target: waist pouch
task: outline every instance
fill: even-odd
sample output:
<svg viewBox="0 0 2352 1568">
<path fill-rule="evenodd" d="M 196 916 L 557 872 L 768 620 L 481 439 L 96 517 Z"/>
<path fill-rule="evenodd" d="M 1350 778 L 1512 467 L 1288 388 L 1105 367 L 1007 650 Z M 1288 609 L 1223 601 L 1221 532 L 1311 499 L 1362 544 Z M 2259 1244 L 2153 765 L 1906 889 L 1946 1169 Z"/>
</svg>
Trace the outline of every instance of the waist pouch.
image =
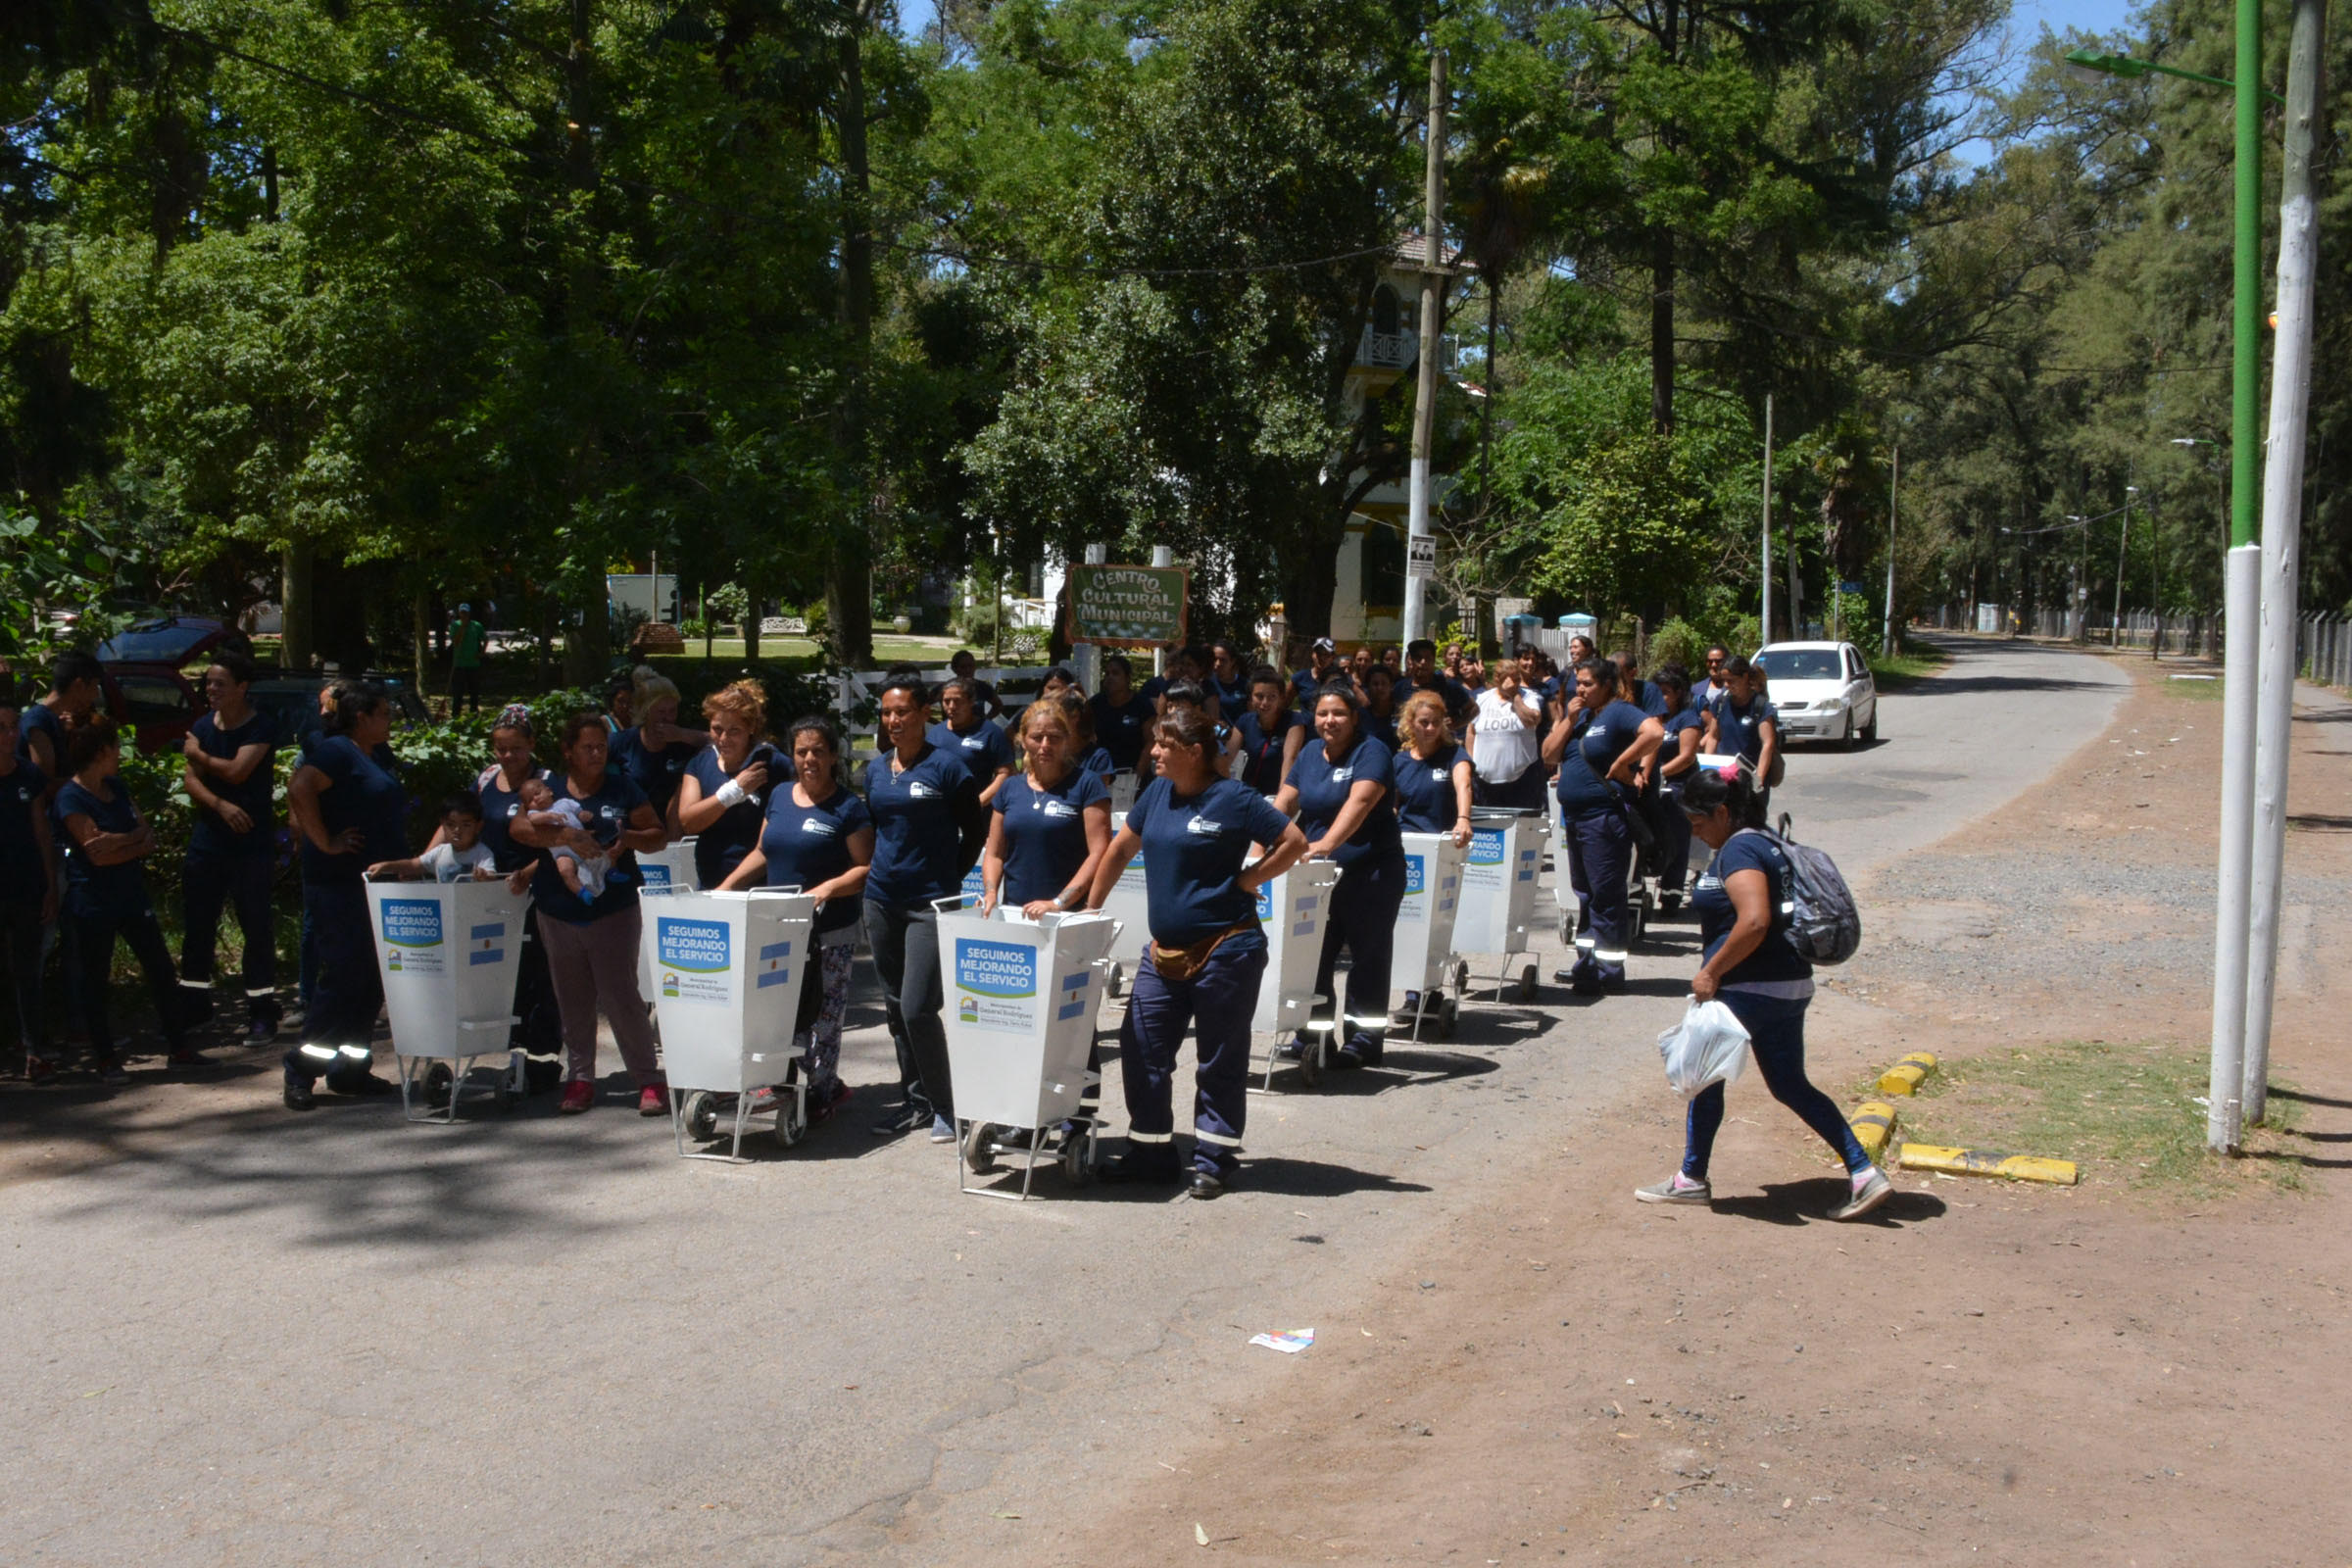
<svg viewBox="0 0 2352 1568">
<path fill-rule="evenodd" d="M 1151 945 L 1151 955 L 1155 972 L 1164 980 L 1180 983 L 1189 982 L 1200 973 L 1215 951 L 1229 939 L 1257 931 L 1259 923 L 1252 918 L 1199 941 L 1182 947 L 1170 947 L 1154 940 Z"/>
</svg>

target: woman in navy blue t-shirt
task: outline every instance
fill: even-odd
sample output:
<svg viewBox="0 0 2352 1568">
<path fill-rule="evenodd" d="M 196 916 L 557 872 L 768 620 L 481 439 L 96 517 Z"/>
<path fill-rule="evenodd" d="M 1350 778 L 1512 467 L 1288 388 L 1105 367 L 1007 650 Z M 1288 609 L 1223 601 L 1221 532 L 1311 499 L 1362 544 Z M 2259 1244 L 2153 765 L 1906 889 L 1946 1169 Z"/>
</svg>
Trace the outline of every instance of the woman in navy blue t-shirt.
<svg viewBox="0 0 2352 1568">
<path fill-rule="evenodd" d="M 1662 724 L 1617 695 L 1618 668 L 1610 660 L 1589 659 L 1574 667 L 1574 696 L 1557 707 L 1557 723 L 1543 745 L 1544 762 L 1559 764 L 1556 792 L 1562 814 L 1561 853 L 1581 906 L 1575 965 L 1558 975 L 1580 996 L 1624 989 L 1630 926 L 1627 893 L 1636 844 L 1629 813 L 1637 807 L 1638 769 L 1662 740 Z"/>
<path fill-rule="evenodd" d="M 1301 716 L 1290 708 L 1288 685 L 1283 676 L 1270 666 L 1259 666 L 1250 677 L 1246 705 L 1233 724 L 1241 746 L 1234 775 L 1265 796 L 1276 794 L 1309 734 Z"/>
<path fill-rule="evenodd" d="M 1683 788 L 1683 806 L 1695 835 L 1716 853 L 1695 886 L 1692 906 L 1700 925 L 1704 956 L 1691 987 L 1694 1002 L 1721 1001 L 1747 1030 L 1753 1054 L 1771 1095 L 1795 1113 L 1838 1153 L 1849 1175 L 1849 1199 L 1829 1217 L 1849 1220 L 1870 1212 L 1892 1195 L 1888 1181 L 1868 1157 L 1837 1104 L 1806 1078 L 1803 1024 L 1813 991 L 1810 962 L 1786 939 L 1791 871 L 1778 840 L 1762 828 L 1762 802 L 1744 769 L 1735 765 L 1691 773 Z M 1717 1081 L 1692 1098 L 1688 1111 L 1686 1152 L 1681 1168 L 1665 1181 L 1636 1191 L 1642 1201 L 1701 1204 L 1712 1201 L 1708 1174 L 1712 1146 L 1724 1115 L 1725 1088 Z"/>
<path fill-rule="evenodd" d="M 984 891 L 980 906 L 984 913 L 1002 902 L 1017 908 L 1029 919 L 1080 906 L 1091 883 L 1091 867 L 1111 840 L 1108 789 L 1101 777 L 1079 766 L 1074 758 L 1077 740 L 1066 712 L 1057 702 L 1040 701 L 1023 710 L 1017 728 L 1024 768 L 1007 779 L 993 800 L 990 833 L 982 859 Z"/>
<path fill-rule="evenodd" d="M 770 790 L 793 775 L 788 761 L 766 739 L 765 694 L 758 682 L 746 679 L 733 682 L 704 699 L 703 711 L 711 741 L 689 761 L 672 806 L 669 826 L 673 838 L 693 835 L 697 888 L 717 889 L 760 839 Z"/>
<path fill-rule="evenodd" d="M 795 887 L 818 903 L 812 935 L 818 967 L 807 980 L 817 1002 L 812 1009 L 805 1000 L 795 1039 L 803 1054 L 810 1125 L 827 1119 L 851 1097 L 837 1070 L 857 936 L 876 835 L 865 805 L 841 779 L 838 735 L 828 720 L 812 716 L 799 719 L 786 735 L 792 758 L 790 781 L 777 783 L 768 796 L 760 838 L 720 884 L 721 888 Z"/>
<path fill-rule="evenodd" d="M 1118 771 L 1140 772 L 1155 712 L 1153 702 L 1133 689 L 1131 663 L 1124 655 L 1110 654 L 1102 659 L 1102 688 L 1088 703 L 1098 743 L 1110 753 Z"/>
<path fill-rule="evenodd" d="M 962 878 L 977 857 L 988 824 L 981 781 L 960 754 L 927 734 L 927 694 L 914 676 L 887 680 L 879 695 L 880 724 L 887 746 L 866 767 L 866 804 L 875 825 L 875 849 L 866 886 L 863 919 L 899 1061 L 903 1102 L 873 1130 L 881 1137 L 928 1126 L 934 1142 L 955 1141 L 953 1096 L 941 1010 L 944 1004 L 937 906 L 959 899 Z"/>
<path fill-rule="evenodd" d="M 1323 1027 L 1335 1027 L 1341 1036 L 1334 1062 L 1344 1069 L 1380 1061 L 1385 1046 L 1395 927 L 1402 901 L 1406 868 L 1394 798 L 1392 750 L 1363 732 L 1357 705 L 1350 687 L 1334 682 L 1318 691 L 1311 715 L 1318 740 L 1303 746 L 1273 804 L 1277 809 L 1297 815 L 1311 854 L 1336 859 L 1343 871 L 1332 893 L 1315 988 L 1319 995 L 1333 997 L 1336 962 L 1343 950 L 1351 956 L 1344 1008 Z M 1284 1054 L 1295 1056 L 1306 1048 L 1303 1034 Z"/>
<path fill-rule="evenodd" d="M 1401 829 L 1406 832 L 1450 834 L 1456 844 L 1466 846 L 1470 839 L 1474 777 L 1471 760 L 1452 739 L 1451 721 L 1444 698 L 1434 691 L 1415 691 L 1402 708 L 1403 746 L 1394 755 L 1392 773 Z"/>
<path fill-rule="evenodd" d="M 1130 1121 L 1127 1152 L 1102 1171 L 1110 1181 L 1174 1182 L 1183 1176 L 1173 1146 L 1172 1088 L 1179 1048 L 1189 1023 L 1197 1041 L 1196 1137 L 1190 1194 L 1199 1200 L 1218 1197 L 1235 1172 L 1246 1119 L 1250 1026 L 1269 951 L 1255 908 L 1258 891 L 1305 853 L 1305 836 L 1263 797 L 1239 780 L 1221 777 L 1214 723 L 1197 708 L 1178 706 L 1154 728 L 1156 778 L 1143 791 L 1107 852 L 1097 860 L 1086 907 L 1099 910 L 1134 856 L 1144 853 L 1151 944 L 1138 970 L 1121 1033 L 1121 1069 Z M 1260 845 L 1264 855 L 1249 863 L 1250 851 Z"/>
<path fill-rule="evenodd" d="M 74 929 L 74 971 L 69 978 L 77 990 L 90 1033 L 93 1061 L 103 1082 L 120 1085 L 128 1081 L 108 1021 L 109 973 L 118 936 L 125 941 L 140 963 L 173 1067 L 202 1066 L 207 1060 L 183 1042 L 185 1012 L 171 956 L 148 895 L 140 861 L 157 847 L 152 825 L 141 820 L 120 776 L 121 743 L 113 722 L 98 716 L 68 735 L 65 758 L 72 773 L 56 793 L 51 806 L 58 841 L 66 848 L 64 915 Z"/>
</svg>

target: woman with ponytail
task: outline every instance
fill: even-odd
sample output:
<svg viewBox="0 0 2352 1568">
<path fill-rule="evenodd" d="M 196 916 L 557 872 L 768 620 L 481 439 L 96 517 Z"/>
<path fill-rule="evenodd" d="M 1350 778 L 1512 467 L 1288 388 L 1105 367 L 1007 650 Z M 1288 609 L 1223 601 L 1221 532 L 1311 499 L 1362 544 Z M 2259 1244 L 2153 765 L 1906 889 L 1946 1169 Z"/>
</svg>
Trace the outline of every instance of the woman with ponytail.
<svg viewBox="0 0 2352 1568">
<path fill-rule="evenodd" d="M 1733 764 L 1689 774 L 1681 800 L 1694 835 L 1715 853 L 1694 888 L 1691 906 L 1699 923 L 1704 956 L 1690 988 L 1696 1002 L 1721 1001 L 1742 1024 L 1768 1090 L 1838 1152 L 1849 1175 L 1849 1197 L 1829 1217 L 1847 1221 L 1871 1212 L 1892 1194 L 1888 1181 L 1868 1157 L 1837 1104 L 1807 1078 L 1804 1063 L 1804 1020 L 1814 989 L 1809 962 L 1786 937 L 1791 898 L 1791 869 L 1776 839 L 1763 829 L 1763 800 L 1744 766 Z M 1700 1204 L 1712 1202 L 1708 1173 L 1712 1145 L 1724 1117 L 1725 1087 L 1716 1081 L 1692 1099 L 1688 1111 L 1686 1152 L 1680 1169 L 1664 1181 L 1636 1191 L 1643 1202 Z"/>
</svg>

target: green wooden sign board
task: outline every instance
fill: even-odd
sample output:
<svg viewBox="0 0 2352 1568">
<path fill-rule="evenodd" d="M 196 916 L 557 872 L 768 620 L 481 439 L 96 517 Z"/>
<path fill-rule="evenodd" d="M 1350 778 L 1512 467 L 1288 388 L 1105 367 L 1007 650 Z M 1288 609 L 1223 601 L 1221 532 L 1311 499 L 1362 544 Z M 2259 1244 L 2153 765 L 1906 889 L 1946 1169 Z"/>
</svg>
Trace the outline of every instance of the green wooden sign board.
<svg viewBox="0 0 2352 1568">
<path fill-rule="evenodd" d="M 1067 639 L 1072 643 L 1176 648 L 1184 642 L 1188 604 L 1188 571 L 1184 568 L 1111 564 L 1073 564 L 1067 568 Z"/>
</svg>

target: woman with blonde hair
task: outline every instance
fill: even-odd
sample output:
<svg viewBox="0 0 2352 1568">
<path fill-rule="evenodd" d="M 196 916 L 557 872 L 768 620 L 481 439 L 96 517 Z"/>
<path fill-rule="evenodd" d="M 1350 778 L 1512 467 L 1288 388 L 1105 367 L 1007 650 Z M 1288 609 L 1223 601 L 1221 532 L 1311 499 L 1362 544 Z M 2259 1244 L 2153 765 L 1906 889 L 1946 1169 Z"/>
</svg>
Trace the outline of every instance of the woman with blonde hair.
<svg viewBox="0 0 2352 1568">
<path fill-rule="evenodd" d="M 1454 742 L 1451 722 L 1443 698 L 1433 691 L 1419 690 L 1406 700 L 1400 711 L 1400 746 L 1393 759 L 1392 775 L 1401 831 L 1450 834 L 1457 845 L 1467 846 L 1471 834 L 1472 763 L 1462 748 Z"/>
<path fill-rule="evenodd" d="M 612 737 L 609 764 L 637 786 L 666 829 L 670 805 L 693 759 L 710 743 L 708 733 L 682 728 L 677 722 L 680 695 L 674 683 L 648 664 L 638 664 L 631 676 L 631 710 L 635 723 Z"/>
<path fill-rule="evenodd" d="M 738 680 L 706 697 L 702 707 L 711 742 L 690 760 L 670 808 L 668 825 L 672 838 L 695 834 L 696 886 L 707 889 L 718 887 L 761 839 L 768 794 L 776 783 L 793 779 L 792 763 L 766 740 L 765 691 L 754 680 Z"/>
<path fill-rule="evenodd" d="M 1109 796 L 1103 778 L 1079 764 L 1077 732 L 1060 703 L 1039 701 L 1020 714 L 1017 735 L 1024 761 L 1023 769 L 1008 778 L 992 803 L 991 829 L 982 858 L 984 913 L 1002 902 L 1016 906 L 1028 918 L 1081 907 L 1091 883 L 1091 867 L 1111 842 Z"/>
</svg>

